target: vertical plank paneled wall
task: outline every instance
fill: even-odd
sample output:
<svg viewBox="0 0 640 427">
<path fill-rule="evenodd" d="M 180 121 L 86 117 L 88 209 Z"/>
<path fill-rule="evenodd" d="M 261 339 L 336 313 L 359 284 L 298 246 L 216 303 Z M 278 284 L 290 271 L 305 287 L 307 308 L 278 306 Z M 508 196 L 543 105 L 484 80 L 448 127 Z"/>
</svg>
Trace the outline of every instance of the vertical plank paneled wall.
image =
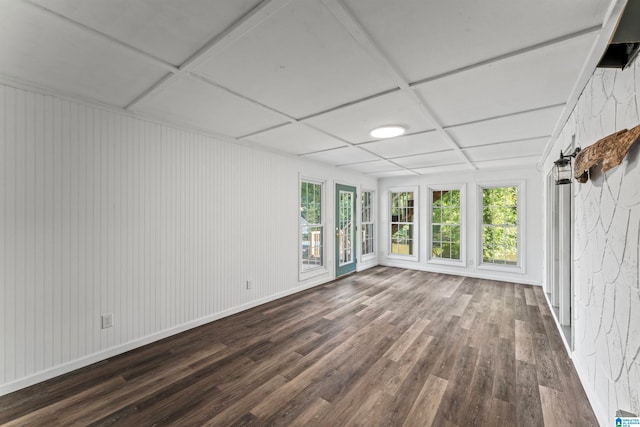
<svg viewBox="0 0 640 427">
<path fill-rule="evenodd" d="M 0 84 L 0 395 L 256 304 L 310 286 L 297 280 L 298 176 L 300 171 L 375 188 L 374 179 L 217 140 L 209 137 L 134 117 L 125 113 Z M 114 327 L 101 330 L 100 315 L 113 312 Z M 253 281 L 252 289 L 246 290 L 245 280 Z M 331 280 L 330 273 L 315 282 Z"/>
</svg>

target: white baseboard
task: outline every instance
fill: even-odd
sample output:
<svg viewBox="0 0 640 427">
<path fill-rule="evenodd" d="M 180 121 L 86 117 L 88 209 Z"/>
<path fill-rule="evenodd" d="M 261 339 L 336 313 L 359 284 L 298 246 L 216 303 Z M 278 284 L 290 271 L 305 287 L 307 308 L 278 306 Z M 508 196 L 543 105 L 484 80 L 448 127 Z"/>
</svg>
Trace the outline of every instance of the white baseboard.
<svg viewBox="0 0 640 427">
<path fill-rule="evenodd" d="M 578 359 L 577 355 L 571 348 L 559 324 L 558 320 L 554 314 L 554 310 L 546 292 L 544 292 L 546 302 L 554 320 L 554 322 L 565 346 L 567 353 L 570 357 L 575 368 L 583 388 L 584 389 L 590 404 L 598 421 L 602 427 L 612 425 L 613 418 L 608 417 L 605 409 L 602 408 L 595 392 L 588 381 L 587 373 Z"/>
<path fill-rule="evenodd" d="M 554 323 L 565 347 L 567 353 L 571 358 L 573 351 L 571 348 L 571 346 L 566 337 L 558 321 L 558 318 L 556 317 L 554 309 L 547 293 L 543 292 L 549 310 L 554 321 Z"/>
<path fill-rule="evenodd" d="M 13 381 L 0 385 L 0 396 L 8 394 L 81 368 L 157 341 L 243 311 L 296 293 L 327 283 L 334 280 L 334 276 L 326 277 L 302 283 L 295 287 L 279 293 L 241 305 L 170 328 L 88 355 Z"/>
<path fill-rule="evenodd" d="M 363 271 L 376 266 L 379 265 L 377 259 L 373 259 L 375 260 L 367 261 L 362 261 L 357 264 L 357 270 L 358 272 Z"/>
<path fill-rule="evenodd" d="M 444 268 L 440 268 L 436 266 L 425 266 L 421 264 L 409 265 L 402 263 L 397 263 L 387 260 L 382 260 L 379 265 L 422 271 L 459 276 L 498 281 L 523 284 L 527 285 L 542 286 L 541 282 L 525 279 L 506 278 L 497 275 L 477 273 L 472 271 L 457 271 Z"/>
<path fill-rule="evenodd" d="M 603 407 L 601 402 L 588 381 L 587 371 L 583 367 L 582 363 L 575 357 L 575 352 L 573 352 L 571 357 L 577 373 L 589 401 L 599 423 L 602 427 L 614 425 L 614 420 L 615 414 L 608 415 L 606 408 Z"/>
</svg>

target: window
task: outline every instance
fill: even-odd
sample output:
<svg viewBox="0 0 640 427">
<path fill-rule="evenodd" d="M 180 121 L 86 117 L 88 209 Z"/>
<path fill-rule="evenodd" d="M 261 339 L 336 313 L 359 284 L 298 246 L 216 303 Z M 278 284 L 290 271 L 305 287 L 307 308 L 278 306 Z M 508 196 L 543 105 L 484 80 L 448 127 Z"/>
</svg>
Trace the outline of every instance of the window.
<svg viewBox="0 0 640 427">
<path fill-rule="evenodd" d="M 390 193 L 391 205 L 391 247 L 390 254 L 395 255 L 414 256 L 414 197 L 415 193 L 412 191 Z"/>
<path fill-rule="evenodd" d="M 497 186 L 495 187 L 481 187 L 481 205 L 482 223 L 481 227 L 482 255 L 482 263 L 494 265 L 519 266 L 519 186 Z"/>
<path fill-rule="evenodd" d="M 301 247 L 300 270 L 302 273 L 321 268 L 324 266 L 324 247 L 323 243 L 324 239 L 323 196 L 323 183 L 317 182 L 302 180 L 300 187 L 300 241 Z"/>
<path fill-rule="evenodd" d="M 462 192 L 461 188 L 450 188 L 434 189 L 430 189 L 431 213 L 431 260 L 442 261 L 450 261 L 459 262 L 463 260 L 462 233 Z"/>
<path fill-rule="evenodd" d="M 361 210 L 362 214 L 361 219 L 361 226 L 362 234 L 361 241 L 362 255 L 365 256 L 374 254 L 374 209 L 373 205 L 374 195 L 373 191 L 363 191 L 361 197 Z"/>
</svg>

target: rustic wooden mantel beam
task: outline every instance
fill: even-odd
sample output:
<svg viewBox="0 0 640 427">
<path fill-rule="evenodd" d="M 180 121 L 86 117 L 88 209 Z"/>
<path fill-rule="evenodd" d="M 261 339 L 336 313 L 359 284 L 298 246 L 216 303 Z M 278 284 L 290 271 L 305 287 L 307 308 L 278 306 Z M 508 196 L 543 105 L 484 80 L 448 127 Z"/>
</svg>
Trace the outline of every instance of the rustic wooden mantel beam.
<svg viewBox="0 0 640 427">
<path fill-rule="evenodd" d="M 605 172 L 616 166 L 620 165 L 630 149 L 640 138 L 640 124 L 630 130 L 624 129 L 601 139 L 594 144 L 580 151 L 576 158 L 574 168 L 574 176 L 577 181 L 581 183 L 586 183 L 589 176 L 589 169 L 596 165 L 602 160 L 602 171 Z"/>
</svg>

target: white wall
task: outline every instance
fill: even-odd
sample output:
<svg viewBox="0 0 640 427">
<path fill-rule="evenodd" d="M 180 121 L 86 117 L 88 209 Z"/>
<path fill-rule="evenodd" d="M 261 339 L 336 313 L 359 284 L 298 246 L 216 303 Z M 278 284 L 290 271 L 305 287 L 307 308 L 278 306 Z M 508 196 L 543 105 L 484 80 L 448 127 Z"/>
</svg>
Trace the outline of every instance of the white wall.
<svg viewBox="0 0 640 427">
<path fill-rule="evenodd" d="M 575 198 L 574 283 L 576 305 L 573 312 L 575 329 L 575 347 L 573 359 L 601 423 L 611 424 L 617 408 L 640 414 L 640 297 L 639 268 L 640 222 L 640 143 L 636 143 L 621 166 L 602 174 L 598 165 L 587 184 L 572 183 L 572 190 Z M 624 71 L 598 69 L 591 78 L 553 148 L 552 154 L 545 164 L 546 170 L 550 170 L 552 161 L 558 157 L 559 151 L 570 144 L 574 134 L 577 146 L 585 148 L 603 137 L 625 128 L 630 128 L 640 124 L 640 65 L 637 60 L 635 65 Z"/>
<path fill-rule="evenodd" d="M 298 173 L 327 180 L 327 226 L 333 225 L 333 180 L 375 190 L 377 180 L 311 162 L 264 152 L 130 116 L 125 113 L 0 84 L 0 395 L 222 316 L 333 278 L 333 239 L 327 237 L 328 273 L 308 282 L 298 283 Z M 114 328 L 100 330 L 100 314 L 113 312 Z M 253 281 L 252 290 L 245 290 L 245 280 Z"/>
<path fill-rule="evenodd" d="M 430 271 L 530 284 L 541 285 L 543 278 L 543 205 L 542 201 L 543 189 L 543 177 L 532 167 L 511 170 L 463 172 L 457 171 L 450 173 L 444 172 L 434 175 L 415 177 L 402 177 L 381 179 L 378 185 L 380 196 L 379 210 L 380 224 L 380 238 L 378 242 L 379 258 L 380 264 Z M 524 216 L 521 220 L 524 256 L 523 272 L 496 271 L 479 267 L 479 254 L 478 197 L 477 186 L 481 184 L 508 183 L 518 184 L 524 182 Z M 466 190 L 466 266 L 453 266 L 430 263 L 428 234 L 430 225 L 428 208 L 429 186 L 465 184 Z M 414 187 L 418 187 L 418 232 L 419 236 L 418 259 L 413 261 L 389 257 L 389 188 Z"/>
</svg>

